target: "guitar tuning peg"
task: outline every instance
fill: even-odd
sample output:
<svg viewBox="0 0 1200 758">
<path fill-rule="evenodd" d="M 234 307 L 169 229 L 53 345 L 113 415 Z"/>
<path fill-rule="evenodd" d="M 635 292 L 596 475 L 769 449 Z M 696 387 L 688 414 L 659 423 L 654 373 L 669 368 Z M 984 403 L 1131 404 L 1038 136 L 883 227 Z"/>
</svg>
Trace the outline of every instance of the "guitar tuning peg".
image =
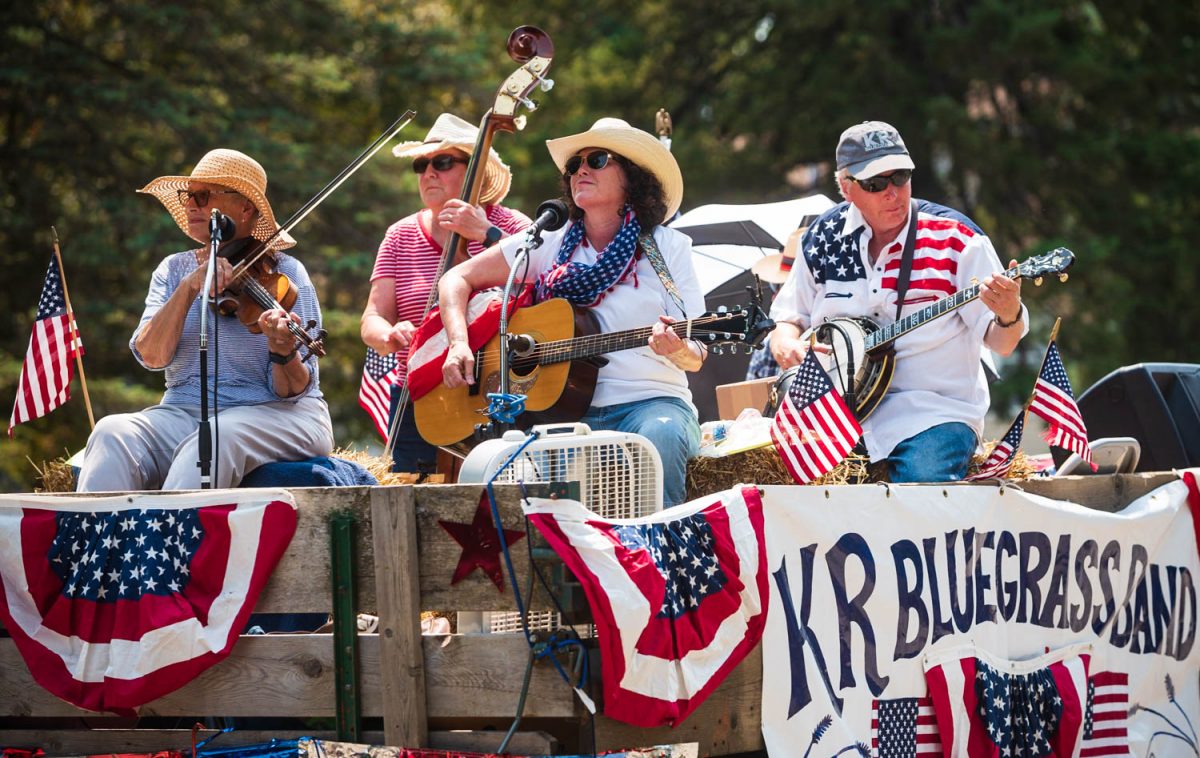
<svg viewBox="0 0 1200 758">
<path fill-rule="evenodd" d="M 306 329 L 310 330 L 314 329 L 317 325 L 317 321 L 315 319 L 311 319 L 307 322 Z"/>
<path fill-rule="evenodd" d="M 725 314 L 729 311 L 725 305 L 722 305 L 718 307 L 717 312 L 719 314 Z"/>
<path fill-rule="evenodd" d="M 514 125 L 518 131 L 522 130 L 526 127 L 527 120 L 526 116 L 522 114 L 517 116 L 513 119 Z"/>
<path fill-rule="evenodd" d="M 539 86 L 542 92 L 548 92 L 552 90 L 555 83 L 553 79 L 545 78 L 541 78 Z"/>
<path fill-rule="evenodd" d="M 1061 273 L 1058 275 L 1058 279 L 1061 283 L 1065 283 L 1068 279 L 1068 276 L 1070 276 L 1066 273 Z"/>
<path fill-rule="evenodd" d="M 523 106 L 531 112 L 537 111 L 538 105 L 535 101 L 528 98 L 521 98 L 520 101 Z"/>
<path fill-rule="evenodd" d="M 1033 278 L 1033 282 L 1035 286 L 1039 287 L 1042 285 L 1043 281 L 1043 277 L 1040 276 Z"/>
<path fill-rule="evenodd" d="M 711 352 L 715 355 L 723 355 L 724 351 L 723 347 L 719 344 L 711 346 Z"/>
</svg>

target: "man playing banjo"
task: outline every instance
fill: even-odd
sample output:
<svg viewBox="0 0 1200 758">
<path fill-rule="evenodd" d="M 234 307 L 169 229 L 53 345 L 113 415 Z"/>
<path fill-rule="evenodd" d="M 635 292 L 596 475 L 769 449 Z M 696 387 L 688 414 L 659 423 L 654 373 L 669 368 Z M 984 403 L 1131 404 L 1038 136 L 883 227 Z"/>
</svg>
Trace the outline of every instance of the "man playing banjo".
<svg viewBox="0 0 1200 758">
<path fill-rule="evenodd" d="M 815 326 L 823 342 L 815 347 L 827 367 L 842 361 L 855 337 L 844 328 L 826 336 L 819 327 L 830 319 L 864 317 L 884 326 L 980 282 L 980 296 L 896 340 L 894 374 L 885 396 L 862 423 L 865 443 L 872 462 L 886 460 L 891 482 L 955 481 L 963 478 L 978 444 L 990 398 L 981 360 L 983 348 L 1008 356 L 1027 331 L 1027 312 L 1020 298 L 1020 280 L 1005 276 L 990 239 L 966 216 L 943 206 L 913 198 L 910 180 L 915 166 L 896 128 L 874 120 L 844 130 L 836 149 L 837 182 L 844 200 L 811 225 L 802 240 L 803 265 L 796 265 L 775 299 L 770 314 L 778 325 L 770 340 L 771 351 L 783 370 L 801 363 L 811 343 L 804 330 Z M 858 374 L 865 356 L 858 356 L 858 365 L 848 375 Z"/>
</svg>

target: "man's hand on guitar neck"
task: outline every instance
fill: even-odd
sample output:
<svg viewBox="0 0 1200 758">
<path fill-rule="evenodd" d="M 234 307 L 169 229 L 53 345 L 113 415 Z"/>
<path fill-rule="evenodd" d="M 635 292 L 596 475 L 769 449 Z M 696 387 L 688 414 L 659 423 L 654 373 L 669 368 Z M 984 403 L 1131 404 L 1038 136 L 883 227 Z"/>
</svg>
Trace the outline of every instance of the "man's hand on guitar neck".
<svg viewBox="0 0 1200 758">
<path fill-rule="evenodd" d="M 797 325 L 785 322 L 778 323 L 770 335 L 769 344 L 772 355 L 781 368 L 785 370 L 801 363 L 810 348 L 810 341 L 801 338 L 801 330 Z M 817 343 L 811 347 L 819 353 L 829 353 L 829 346 L 822 343 Z"/>
</svg>

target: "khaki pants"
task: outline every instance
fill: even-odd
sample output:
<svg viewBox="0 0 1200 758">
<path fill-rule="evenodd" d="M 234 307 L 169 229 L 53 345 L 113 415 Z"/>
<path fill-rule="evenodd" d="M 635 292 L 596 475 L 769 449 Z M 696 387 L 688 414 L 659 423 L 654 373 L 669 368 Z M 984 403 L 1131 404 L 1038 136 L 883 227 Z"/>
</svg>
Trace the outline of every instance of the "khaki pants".
<svg viewBox="0 0 1200 758">
<path fill-rule="evenodd" d="M 101 419 L 89 438 L 77 489 L 81 492 L 199 489 L 199 406 L 157 405 L 136 413 L 111 415 Z M 323 398 L 303 398 L 295 402 L 281 402 L 225 408 L 209 421 L 213 429 L 212 486 L 217 489 L 236 486 L 247 473 L 267 462 L 300 460 L 327 455 L 333 450 L 333 435 L 327 406 Z"/>
</svg>

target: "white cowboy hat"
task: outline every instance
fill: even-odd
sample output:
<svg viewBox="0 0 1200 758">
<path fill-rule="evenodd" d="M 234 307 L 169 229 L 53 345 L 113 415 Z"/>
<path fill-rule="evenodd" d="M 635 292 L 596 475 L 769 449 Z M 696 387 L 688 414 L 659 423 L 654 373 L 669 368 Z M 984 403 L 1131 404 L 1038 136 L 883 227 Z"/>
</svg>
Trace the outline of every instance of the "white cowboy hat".
<svg viewBox="0 0 1200 758">
<path fill-rule="evenodd" d="M 166 208 L 182 231 L 190 237 L 187 212 L 178 195 L 178 191 L 188 189 L 190 182 L 212 183 L 236 191 L 252 203 L 259 212 L 258 219 L 251 233 L 259 241 L 268 239 L 279 229 L 266 195 L 267 181 L 266 172 L 258 162 L 241 152 L 229 149 L 214 149 L 205 155 L 196 165 L 189 176 L 164 176 L 156 178 L 137 191 L 155 196 Z M 274 249 L 287 249 L 297 243 L 288 233 L 282 232 L 272 240 L 270 247 Z"/>
<path fill-rule="evenodd" d="M 401 143 L 393 148 L 393 155 L 399 158 L 416 158 L 437 153 L 449 149 L 458 149 L 469 156 L 473 153 L 478 136 L 478 128 L 452 114 L 443 113 L 437 119 L 423 141 L 410 141 Z M 480 205 L 490 205 L 500 203 L 508 193 L 511 185 L 511 171 L 494 149 L 490 149 L 479 200 Z"/>
<path fill-rule="evenodd" d="M 585 132 L 546 141 L 549 151 L 560 172 L 565 172 L 566 161 L 580 150 L 587 148 L 603 148 L 621 156 L 654 175 L 662 186 L 667 211 L 660 223 L 672 218 L 681 205 L 684 187 L 680 169 L 671 152 L 655 136 L 632 126 L 624 120 L 613 118 L 600 118 Z"/>
</svg>

